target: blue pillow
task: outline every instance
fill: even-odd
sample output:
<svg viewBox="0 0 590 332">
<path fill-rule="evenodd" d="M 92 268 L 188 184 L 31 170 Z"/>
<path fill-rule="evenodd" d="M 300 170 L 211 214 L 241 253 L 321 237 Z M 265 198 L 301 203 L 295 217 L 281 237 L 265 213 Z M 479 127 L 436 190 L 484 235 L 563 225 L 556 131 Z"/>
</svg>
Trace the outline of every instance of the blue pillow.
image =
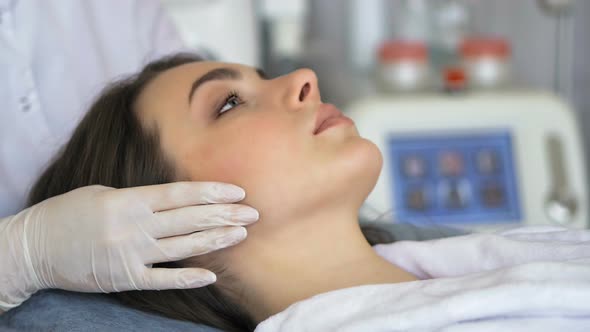
<svg viewBox="0 0 590 332">
<path fill-rule="evenodd" d="M 189 322 L 176 320 L 130 308 L 120 303 L 116 299 L 100 294 L 80 293 L 57 290 L 45 290 L 37 293 L 20 306 L 7 312 L 0 316 L 0 331 L 14 332 L 19 331 L 133 331 L 141 332 L 151 331 L 174 332 L 179 331 L 216 332 L 220 330 L 206 326 Z"/>
</svg>

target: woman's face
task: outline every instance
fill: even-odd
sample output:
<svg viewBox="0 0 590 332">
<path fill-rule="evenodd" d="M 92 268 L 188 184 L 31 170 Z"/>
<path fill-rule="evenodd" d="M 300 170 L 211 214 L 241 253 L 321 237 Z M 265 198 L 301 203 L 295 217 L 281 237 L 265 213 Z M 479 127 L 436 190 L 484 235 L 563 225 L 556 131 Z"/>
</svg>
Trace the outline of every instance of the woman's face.
<svg viewBox="0 0 590 332">
<path fill-rule="evenodd" d="M 269 220 L 302 217 L 314 209 L 339 204 L 350 204 L 357 209 L 373 187 L 381 167 L 381 156 L 374 144 L 360 137 L 354 125 L 345 121 L 316 134 L 318 113 L 331 107 L 322 103 L 316 76 L 312 70 L 302 69 L 274 79 L 265 79 L 253 68 L 235 64 L 211 62 L 196 62 L 171 69 L 161 74 L 149 84 L 141 94 L 136 105 L 142 122 L 149 128 L 155 128 L 159 133 L 163 151 L 175 163 L 180 179 L 199 181 L 218 181 L 236 184 L 245 189 L 248 196 L 244 202 L 259 210 L 261 219 Z"/>
</svg>

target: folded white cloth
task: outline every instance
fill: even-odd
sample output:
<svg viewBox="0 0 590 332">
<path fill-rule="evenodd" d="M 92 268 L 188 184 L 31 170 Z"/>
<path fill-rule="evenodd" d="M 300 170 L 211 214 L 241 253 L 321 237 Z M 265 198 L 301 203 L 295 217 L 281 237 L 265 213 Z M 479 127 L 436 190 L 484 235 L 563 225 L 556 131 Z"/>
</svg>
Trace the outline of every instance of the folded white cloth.
<svg viewBox="0 0 590 332">
<path fill-rule="evenodd" d="M 562 261 L 581 258 L 590 258 L 590 230 L 576 230 L 552 226 L 534 226 L 517 228 L 491 233 L 476 233 L 457 237 L 453 237 L 427 241 L 402 241 L 384 245 L 378 245 L 374 247 L 377 253 L 386 259 L 421 279 L 460 276 L 470 273 L 490 270 L 538 261 Z"/>
<path fill-rule="evenodd" d="M 488 331 L 590 331 L 590 230 L 572 230 L 556 227 L 527 227 L 491 234 L 483 233 L 422 242 L 406 241 L 374 247 L 379 254 L 423 280 L 405 283 L 361 286 L 321 294 L 294 304 L 282 312 L 262 322 L 257 328 L 258 332 L 275 331 Z"/>
</svg>

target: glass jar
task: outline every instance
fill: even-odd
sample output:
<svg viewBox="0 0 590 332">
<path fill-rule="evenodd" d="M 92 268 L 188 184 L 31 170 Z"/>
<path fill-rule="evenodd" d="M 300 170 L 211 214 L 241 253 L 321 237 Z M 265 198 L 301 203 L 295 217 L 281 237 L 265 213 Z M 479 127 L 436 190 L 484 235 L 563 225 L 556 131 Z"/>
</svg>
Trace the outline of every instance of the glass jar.
<svg viewBox="0 0 590 332">
<path fill-rule="evenodd" d="M 460 46 L 460 52 L 462 61 L 462 65 L 465 70 L 469 87 L 475 89 L 492 89 L 505 87 L 509 84 L 511 79 L 510 68 L 510 47 L 507 41 L 501 38 L 485 37 L 476 37 L 474 38 L 468 38 L 463 41 Z"/>
<path fill-rule="evenodd" d="M 427 90 L 430 86 L 431 75 L 429 66 L 427 46 L 422 42 L 418 41 L 403 41 L 398 40 L 384 42 L 379 49 L 378 54 L 378 59 L 377 76 L 380 89 L 385 92 L 397 92 L 402 93 L 417 92 Z"/>
</svg>

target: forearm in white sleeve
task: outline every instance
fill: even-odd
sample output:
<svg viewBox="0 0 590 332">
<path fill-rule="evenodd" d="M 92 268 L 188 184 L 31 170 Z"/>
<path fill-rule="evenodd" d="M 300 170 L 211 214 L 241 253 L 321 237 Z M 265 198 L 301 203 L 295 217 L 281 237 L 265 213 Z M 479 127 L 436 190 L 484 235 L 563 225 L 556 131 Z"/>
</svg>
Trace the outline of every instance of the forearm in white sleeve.
<svg viewBox="0 0 590 332">
<path fill-rule="evenodd" d="M 139 43 L 145 58 L 145 60 L 149 62 L 168 54 L 185 51 L 194 51 L 189 49 L 183 41 L 174 23 L 168 15 L 166 11 L 162 6 L 159 1 L 149 1 L 141 0 L 136 2 L 136 14 L 137 39 L 141 42 Z"/>
</svg>

